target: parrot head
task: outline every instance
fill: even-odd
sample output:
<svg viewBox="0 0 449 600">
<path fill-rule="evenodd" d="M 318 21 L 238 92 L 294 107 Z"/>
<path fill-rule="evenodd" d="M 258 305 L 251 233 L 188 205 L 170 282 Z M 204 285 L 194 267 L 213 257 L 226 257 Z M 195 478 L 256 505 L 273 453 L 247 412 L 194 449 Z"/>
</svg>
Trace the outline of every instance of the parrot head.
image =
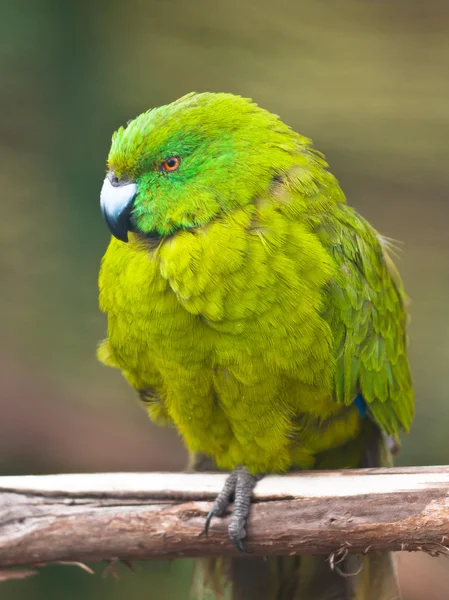
<svg viewBox="0 0 449 600">
<path fill-rule="evenodd" d="M 183 230 L 202 227 L 219 216 L 252 202 L 267 190 L 274 177 L 279 177 L 295 163 L 295 156 L 309 144 L 309 140 L 295 133 L 276 116 L 260 108 L 250 100 L 229 94 L 191 93 L 168 105 L 156 108 L 142 114 L 114 133 L 108 160 L 108 170 L 101 193 L 101 207 L 108 227 L 115 237 L 126 243 L 129 231 L 151 238 L 159 239 Z"/>
</svg>

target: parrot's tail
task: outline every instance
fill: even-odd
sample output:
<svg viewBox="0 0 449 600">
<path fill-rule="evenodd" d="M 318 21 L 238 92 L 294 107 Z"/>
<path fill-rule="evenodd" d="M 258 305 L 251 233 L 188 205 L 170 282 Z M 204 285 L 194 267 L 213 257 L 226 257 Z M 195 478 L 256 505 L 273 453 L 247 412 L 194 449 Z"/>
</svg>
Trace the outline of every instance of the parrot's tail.
<svg viewBox="0 0 449 600">
<path fill-rule="evenodd" d="M 192 600 L 400 600 L 401 597 L 397 583 L 394 562 L 394 555 L 390 553 L 371 553 L 363 557 L 351 556 L 338 565 L 338 571 L 331 569 L 329 560 L 323 556 L 296 555 L 279 557 L 230 559 L 196 559 L 194 569 L 194 584 L 192 588 Z"/>
<path fill-rule="evenodd" d="M 396 575 L 394 554 L 388 553 L 370 553 L 364 556 L 356 555 L 348 556 L 332 568 L 332 562 L 326 556 L 299 555 L 293 556 L 228 559 L 221 558 L 197 559 L 195 563 L 191 600 L 400 600 L 401 597 Z M 357 456 L 352 466 L 369 467 L 392 465 L 391 440 L 387 440 L 372 423 L 366 424 L 364 436 L 344 448 L 341 456 Z M 318 466 L 322 468 L 335 467 L 335 449 L 329 457 L 323 456 Z M 196 468 L 201 470 L 205 466 L 196 464 Z M 363 449 L 360 445 L 360 439 L 364 439 Z M 367 444 L 366 439 L 372 440 Z M 348 461 L 342 463 L 348 465 Z"/>
</svg>

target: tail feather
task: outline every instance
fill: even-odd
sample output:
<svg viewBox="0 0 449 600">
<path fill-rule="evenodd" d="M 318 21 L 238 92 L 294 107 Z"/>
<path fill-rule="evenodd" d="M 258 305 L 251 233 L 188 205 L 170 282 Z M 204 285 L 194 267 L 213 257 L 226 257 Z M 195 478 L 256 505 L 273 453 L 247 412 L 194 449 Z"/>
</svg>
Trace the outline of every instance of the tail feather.
<svg viewBox="0 0 449 600">
<path fill-rule="evenodd" d="M 195 561 L 194 582 L 192 589 L 192 600 L 375 600 L 397 600 L 400 596 L 356 595 L 360 582 L 355 580 L 358 576 L 342 575 L 343 570 L 347 573 L 354 573 L 349 569 L 356 568 L 353 557 L 346 560 L 339 570 L 332 570 L 325 556 L 298 555 L 294 556 L 244 558 L 238 559 L 202 559 Z"/>
<path fill-rule="evenodd" d="M 401 600 L 401 595 L 396 572 L 396 556 L 392 553 L 371 553 L 363 558 L 363 567 L 359 574 L 355 577 L 354 587 L 355 591 L 354 600 Z"/>
</svg>

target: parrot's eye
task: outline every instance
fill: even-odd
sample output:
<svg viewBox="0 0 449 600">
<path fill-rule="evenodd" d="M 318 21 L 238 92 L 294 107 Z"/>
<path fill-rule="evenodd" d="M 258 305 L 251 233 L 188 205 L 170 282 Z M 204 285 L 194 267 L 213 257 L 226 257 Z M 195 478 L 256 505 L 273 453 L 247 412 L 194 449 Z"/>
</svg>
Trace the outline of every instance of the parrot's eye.
<svg viewBox="0 0 449 600">
<path fill-rule="evenodd" d="M 160 166 L 160 170 L 164 171 L 165 172 L 172 172 L 178 169 L 178 168 L 180 164 L 180 158 L 176 156 L 171 156 L 166 159 Z"/>
</svg>

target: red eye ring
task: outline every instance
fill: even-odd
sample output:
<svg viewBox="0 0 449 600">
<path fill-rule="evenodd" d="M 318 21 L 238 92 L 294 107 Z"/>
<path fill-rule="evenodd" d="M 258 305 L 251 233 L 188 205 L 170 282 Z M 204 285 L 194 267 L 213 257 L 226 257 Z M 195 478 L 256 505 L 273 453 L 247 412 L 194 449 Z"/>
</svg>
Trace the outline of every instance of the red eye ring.
<svg viewBox="0 0 449 600">
<path fill-rule="evenodd" d="M 180 158 L 177 156 L 170 156 L 162 163 L 160 167 L 162 171 L 168 172 L 172 172 L 177 170 L 179 168 L 180 162 Z"/>
</svg>

